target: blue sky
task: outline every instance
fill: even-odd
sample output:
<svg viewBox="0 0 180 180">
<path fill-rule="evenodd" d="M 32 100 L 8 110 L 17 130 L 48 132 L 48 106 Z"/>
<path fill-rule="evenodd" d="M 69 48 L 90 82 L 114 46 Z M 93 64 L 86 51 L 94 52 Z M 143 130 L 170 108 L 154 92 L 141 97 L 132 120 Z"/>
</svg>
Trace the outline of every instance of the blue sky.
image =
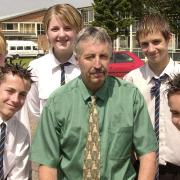
<svg viewBox="0 0 180 180">
<path fill-rule="evenodd" d="M 93 0 L 0 0 L 0 19 L 3 19 L 7 17 L 10 17 L 26 13 L 30 11 L 35 11 L 41 9 L 47 8 L 55 4 L 62 3 L 68 3 L 78 8 L 83 7 L 91 6 Z"/>
</svg>

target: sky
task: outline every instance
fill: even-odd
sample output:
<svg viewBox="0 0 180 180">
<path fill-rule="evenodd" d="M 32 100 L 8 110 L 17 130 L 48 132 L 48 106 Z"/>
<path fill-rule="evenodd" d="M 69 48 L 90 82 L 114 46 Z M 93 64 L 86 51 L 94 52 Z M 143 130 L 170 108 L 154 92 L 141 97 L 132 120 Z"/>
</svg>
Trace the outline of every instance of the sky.
<svg viewBox="0 0 180 180">
<path fill-rule="evenodd" d="M 0 0 L 0 19 L 3 19 L 7 17 L 10 17 L 26 13 L 30 11 L 34 11 L 42 9 L 47 8 L 55 4 L 62 3 L 68 3 L 76 7 L 77 8 L 91 6 L 93 0 Z"/>
</svg>

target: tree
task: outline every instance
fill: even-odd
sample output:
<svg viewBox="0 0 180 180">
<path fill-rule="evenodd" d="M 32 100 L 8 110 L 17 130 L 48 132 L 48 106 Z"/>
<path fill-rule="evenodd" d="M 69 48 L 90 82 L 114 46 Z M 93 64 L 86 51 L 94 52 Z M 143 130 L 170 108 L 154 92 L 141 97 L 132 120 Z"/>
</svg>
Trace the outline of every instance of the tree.
<svg viewBox="0 0 180 180">
<path fill-rule="evenodd" d="M 175 33 L 179 33 L 180 31 L 180 6 L 177 5 L 180 4 L 180 0 L 126 0 L 94 0 L 93 7 L 95 13 L 94 16 L 95 21 L 91 24 L 98 26 L 104 27 L 108 32 L 112 39 L 113 40 L 117 38 L 117 36 L 122 35 L 128 35 L 128 29 L 130 25 L 134 22 L 135 18 L 138 19 L 144 14 L 146 13 L 150 13 L 154 12 L 159 13 L 167 17 L 169 20 L 172 28 Z"/>
<path fill-rule="evenodd" d="M 113 40 L 117 38 L 117 36 L 122 35 L 128 35 L 128 28 L 132 23 L 134 21 L 133 14 L 131 14 L 132 10 L 132 2 L 129 0 L 94 0 L 93 7 L 95 13 L 94 16 L 95 20 L 93 23 L 93 25 L 99 26 L 105 28 Z"/>
</svg>

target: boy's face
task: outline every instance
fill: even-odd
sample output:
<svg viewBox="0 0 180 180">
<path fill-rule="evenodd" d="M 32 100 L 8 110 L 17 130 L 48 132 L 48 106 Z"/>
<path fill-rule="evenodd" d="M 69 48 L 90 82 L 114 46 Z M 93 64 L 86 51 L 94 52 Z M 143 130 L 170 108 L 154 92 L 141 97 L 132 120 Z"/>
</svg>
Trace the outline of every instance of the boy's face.
<svg viewBox="0 0 180 180">
<path fill-rule="evenodd" d="M 16 75 L 12 75 L 11 73 L 7 74 L 6 73 L 5 79 L 0 82 L 0 115 L 3 120 L 9 120 L 16 112 L 20 110 L 24 103 L 26 98 L 26 96 L 30 88 L 30 82 L 24 79 L 23 79 Z"/>
<path fill-rule="evenodd" d="M 145 56 L 147 57 L 149 65 L 154 66 L 155 66 L 158 64 L 167 64 L 169 61 L 168 51 L 168 47 L 169 41 L 171 37 L 171 34 L 169 34 L 169 38 L 167 41 L 164 37 L 161 32 L 152 32 L 154 33 L 150 33 L 146 35 L 144 35 L 142 34 L 139 38 L 139 43 L 142 50 Z"/>
<path fill-rule="evenodd" d="M 170 96 L 169 95 L 168 104 L 169 105 L 172 116 L 172 121 L 176 127 L 180 130 L 180 91 L 178 94 L 174 94 Z"/>
</svg>

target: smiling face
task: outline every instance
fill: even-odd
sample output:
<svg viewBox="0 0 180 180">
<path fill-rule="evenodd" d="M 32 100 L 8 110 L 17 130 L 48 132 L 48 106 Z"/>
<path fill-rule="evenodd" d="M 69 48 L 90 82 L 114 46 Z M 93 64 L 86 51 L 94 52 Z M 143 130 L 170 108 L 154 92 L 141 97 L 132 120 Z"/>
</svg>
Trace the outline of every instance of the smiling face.
<svg viewBox="0 0 180 180">
<path fill-rule="evenodd" d="M 72 55 L 73 47 L 74 40 L 77 34 L 76 30 L 72 27 L 69 25 L 64 23 L 58 16 L 54 15 L 51 19 L 49 23 L 49 25 L 47 31 L 47 36 L 50 43 L 54 51 L 55 55 L 59 56 L 64 54 L 68 54 Z"/>
<path fill-rule="evenodd" d="M 0 83 L 0 116 L 5 120 L 7 120 L 11 118 L 18 110 L 20 110 L 24 103 L 26 98 L 26 96 L 30 88 L 30 82 L 27 80 L 23 79 L 16 75 L 12 75 L 10 72 L 9 74 L 5 75 L 5 77 Z"/>
<path fill-rule="evenodd" d="M 171 35 L 169 33 L 169 38 L 167 41 L 164 37 L 161 32 L 153 32 L 145 35 L 143 33 L 140 37 L 139 35 L 139 43 L 143 52 L 147 58 L 148 59 L 148 63 L 150 66 L 154 66 L 164 64 L 162 65 L 167 65 L 169 61 L 168 50 L 168 46 Z"/>
<path fill-rule="evenodd" d="M 101 41 L 96 41 L 92 39 L 87 39 L 89 40 L 82 41 L 79 46 L 80 46 L 81 52 L 77 60 L 78 63 L 80 68 L 83 81 L 87 87 L 89 89 L 93 92 L 95 92 L 100 88 L 101 88 L 104 83 L 105 79 L 107 75 L 108 70 L 108 66 L 110 59 L 110 48 L 108 43 L 100 42 Z"/>
</svg>

